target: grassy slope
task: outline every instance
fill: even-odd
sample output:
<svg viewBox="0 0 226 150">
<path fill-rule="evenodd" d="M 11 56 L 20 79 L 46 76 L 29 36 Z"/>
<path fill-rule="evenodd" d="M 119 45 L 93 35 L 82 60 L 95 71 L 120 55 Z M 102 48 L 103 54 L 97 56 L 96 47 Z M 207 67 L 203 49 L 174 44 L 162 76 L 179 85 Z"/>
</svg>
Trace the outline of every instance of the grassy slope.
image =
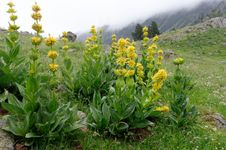
<svg viewBox="0 0 226 150">
<path fill-rule="evenodd" d="M 212 113 L 216 112 L 220 113 L 226 117 L 226 106 L 222 104 L 226 102 L 226 77 L 225 79 L 226 71 L 226 49 L 223 45 L 226 41 L 225 37 L 226 33 L 226 28 L 222 29 L 211 29 L 207 32 L 201 33 L 191 33 L 183 37 L 183 39 L 177 41 L 171 40 L 163 40 L 160 44 L 163 49 L 172 49 L 180 56 L 184 57 L 186 61 L 184 68 L 193 78 L 196 83 L 196 86 L 194 92 L 191 96 L 191 103 L 197 106 L 200 113 L 197 124 L 186 129 L 176 129 L 163 122 L 159 122 L 156 126 L 151 129 L 152 135 L 143 141 L 141 142 L 128 142 L 111 139 L 105 139 L 93 136 L 92 133 L 86 134 L 82 134 L 79 139 L 79 141 L 84 149 L 91 150 L 91 149 L 106 150 L 112 149 L 113 150 L 129 149 L 134 150 L 141 150 L 160 149 L 164 150 L 171 149 L 195 149 L 208 150 L 217 149 L 222 150 L 226 149 L 226 144 L 225 140 L 226 136 L 226 130 L 219 129 L 202 119 L 202 116 L 208 113 Z M 78 43 L 70 43 L 74 50 L 70 52 L 75 64 L 79 64 L 82 53 L 82 45 Z M 23 47 L 24 54 L 30 50 L 29 37 L 22 37 L 24 48 Z M 173 70 L 172 60 L 166 60 L 165 66 L 167 70 L 172 72 Z M 64 145 L 64 149 L 71 148 L 68 143 L 60 143 L 60 145 Z M 46 48 L 44 48 L 42 53 L 47 54 Z M 0 44 L 1 48 L 3 44 L 1 39 Z M 175 33 L 166 33 L 170 35 Z M 41 58 L 45 60 L 47 58 Z"/>
<path fill-rule="evenodd" d="M 141 142 L 127 142 L 98 138 L 91 136 L 85 136 L 85 140 L 81 140 L 81 143 L 85 149 L 108 149 L 117 150 L 121 149 L 142 150 L 159 149 L 163 150 L 186 149 L 210 150 L 217 149 L 222 150 L 226 149 L 226 130 L 217 128 L 213 125 L 203 119 L 203 116 L 210 113 L 219 113 L 226 117 L 226 78 L 226 47 L 222 45 L 226 42 L 226 28 L 221 29 L 210 29 L 209 31 L 201 33 L 191 33 L 183 37 L 183 39 L 175 41 L 173 40 L 166 40 L 161 42 L 160 44 L 163 49 L 168 49 L 173 50 L 180 56 L 185 58 L 186 62 L 183 69 L 192 76 L 196 84 L 194 92 L 191 96 L 191 104 L 196 105 L 200 113 L 197 124 L 186 129 L 179 129 L 179 130 L 169 126 L 164 122 L 160 123 L 151 129 L 153 135 Z M 170 59 L 165 61 L 165 66 L 169 73 L 173 71 L 172 59 Z M 173 34 L 172 32 L 166 34 Z"/>
</svg>

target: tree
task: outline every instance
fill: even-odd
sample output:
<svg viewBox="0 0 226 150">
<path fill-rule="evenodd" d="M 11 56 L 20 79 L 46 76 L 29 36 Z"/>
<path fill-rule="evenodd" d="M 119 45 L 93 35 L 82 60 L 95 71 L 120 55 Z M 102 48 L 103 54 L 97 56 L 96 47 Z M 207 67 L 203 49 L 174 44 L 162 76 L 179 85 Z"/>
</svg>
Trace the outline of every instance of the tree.
<svg viewBox="0 0 226 150">
<path fill-rule="evenodd" d="M 149 37 L 151 38 L 155 36 L 160 34 L 160 31 L 159 31 L 157 23 L 154 21 L 153 20 L 151 26 L 149 26 Z"/>
<path fill-rule="evenodd" d="M 143 32 L 142 31 L 143 27 L 139 24 L 137 24 L 135 28 L 135 32 L 132 32 L 132 36 L 135 41 L 140 40 L 142 40 L 143 36 Z"/>
</svg>

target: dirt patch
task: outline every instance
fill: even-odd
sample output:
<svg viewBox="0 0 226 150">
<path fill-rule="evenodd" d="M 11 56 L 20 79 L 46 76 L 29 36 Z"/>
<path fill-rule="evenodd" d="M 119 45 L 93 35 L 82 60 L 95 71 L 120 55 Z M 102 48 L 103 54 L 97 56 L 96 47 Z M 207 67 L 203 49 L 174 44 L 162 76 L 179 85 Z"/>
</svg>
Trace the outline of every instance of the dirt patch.
<svg viewBox="0 0 226 150">
<path fill-rule="evenodd" d="M 135 129 L 131 130 L 132 134 L 130 136 L 129 134 L 129 139 L 135 141 L 143 141 L 143 140 L 151 135 L 151 133 L 148 129 L 142 128 L 137 128 L 139 129 Z"/>
</svg>

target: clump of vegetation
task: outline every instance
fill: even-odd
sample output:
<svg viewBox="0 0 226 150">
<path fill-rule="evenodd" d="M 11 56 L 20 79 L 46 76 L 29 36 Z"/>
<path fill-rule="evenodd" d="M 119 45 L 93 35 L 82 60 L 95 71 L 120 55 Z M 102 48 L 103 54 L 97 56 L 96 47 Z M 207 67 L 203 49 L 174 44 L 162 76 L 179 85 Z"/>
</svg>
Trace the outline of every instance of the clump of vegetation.
<svg viewBox="0 0 226 150">
<path fill-rule="evenodd" d="M 170 102 L 170 106 L 171 110 L 170 113 L 170 117 L 171 121 L 179 127 L 184 127 L 188 124 L 190 124 L 194 123 L 196 118 L 197 114 L 196 108 L 194 106 L 190 108 L 188 107 L 189 105 L 189 95 L 190 95 L 194 85 L 192 82 L 191 78 L 189 77 L 184 73 L 182 71 L 180 68 L 180 64 L 181 66 L 184 62 L 184 59 L 182 58 L 178 58 L 174 60 L 174 64 L 177 66 L 176 70 L 172 79 L 170 79 L 167 85 L 169 89 L 171 94 Z"/>
</svg>

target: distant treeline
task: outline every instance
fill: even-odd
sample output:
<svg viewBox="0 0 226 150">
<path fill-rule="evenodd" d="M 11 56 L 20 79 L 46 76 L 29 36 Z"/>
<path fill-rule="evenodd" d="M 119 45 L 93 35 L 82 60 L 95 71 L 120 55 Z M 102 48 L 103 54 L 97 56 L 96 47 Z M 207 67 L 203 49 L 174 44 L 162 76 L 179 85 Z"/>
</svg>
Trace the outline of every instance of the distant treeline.
<svg viewBox="0 0 226 150">
<path fill-rule="evenodd" d="M 148 28 L 148 37 L 151 38 L 155 36 L 160 34 L 160 31 L 159 31 L 157 23 L 154 21 L 152 21 L 151 25 L 147 26 Z M 135 41 L 142 40 L 143 38 L 143 32 L 142 30 L 144 26 L 140 25 L 142 24 L 137 24 L 135 28 L 135 30 L 136 31 L 132 32 L 132 36 Z"/>
</svg>

